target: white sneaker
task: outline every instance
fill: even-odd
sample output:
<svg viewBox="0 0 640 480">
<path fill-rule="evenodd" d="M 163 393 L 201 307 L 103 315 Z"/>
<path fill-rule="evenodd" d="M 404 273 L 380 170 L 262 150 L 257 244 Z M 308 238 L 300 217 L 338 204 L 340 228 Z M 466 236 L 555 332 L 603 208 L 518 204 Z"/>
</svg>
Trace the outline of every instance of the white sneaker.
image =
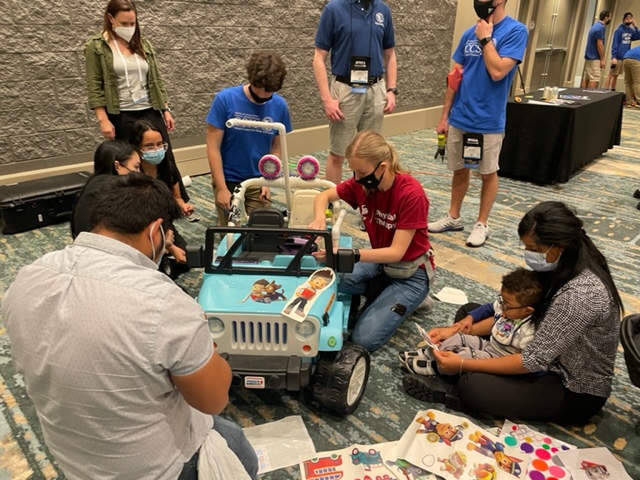
<svg viewBox="0 0 640 480">
<path fill-rule="evenodd" d="M 427 314 L 431 312 L 435 309 L 436 305 L 436 301 L 429 295 L 428 294 L 425 298 L 417 308 L 418 309 L 415 309 L 420 311 L 420 313 Z"/>
<path fill-rule="evenodd" d="M 468 246 L 475 247 L 479 247 L 483 245 L 488 237 L 489 231 L 489 226 L 485 225 L 480 222 L 476 222 L 471 233 L 467 239 L 466 244 Z"/>
<path fill-rule="evenodd" d="M 440 233 L 450 231 L 462 231 L 464 228 L 462 221 L 462 216 L 455 219 L 448 214 L 446 216 L 434 222 L 430 222 L 428 225 L 428 231 L 432 233 Z"/>
</svg>

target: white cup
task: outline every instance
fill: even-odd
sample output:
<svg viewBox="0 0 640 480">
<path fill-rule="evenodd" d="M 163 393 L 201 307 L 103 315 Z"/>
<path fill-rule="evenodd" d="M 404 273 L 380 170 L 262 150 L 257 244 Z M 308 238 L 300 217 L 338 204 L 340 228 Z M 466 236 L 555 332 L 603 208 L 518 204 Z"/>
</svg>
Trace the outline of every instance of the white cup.
<svg viewBox="0 0 640 480">
<path fill-rule="evenodd" d="M 182 181 L 185 187 L 187 187 L 191 186 L 192 182 L 191 178 L 190 176 L 186 176 L 182 178 Z"/>
</svg>

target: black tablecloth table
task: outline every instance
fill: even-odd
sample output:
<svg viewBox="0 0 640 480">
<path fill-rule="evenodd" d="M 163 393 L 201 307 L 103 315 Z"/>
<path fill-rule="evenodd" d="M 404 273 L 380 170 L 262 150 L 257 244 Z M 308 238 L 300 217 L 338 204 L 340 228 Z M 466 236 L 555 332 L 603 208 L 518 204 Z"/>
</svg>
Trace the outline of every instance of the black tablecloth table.
<svg viewBox="0 0 640 480">
<path fill-rule="evenodd" d="M 540 105 L 528 103 L 528 99 L 521 96 L 521 102 L 516 102 L 514 98 L 508 99 L 506 117 L 506 130 L 499 162 L 500 166 L 499 175 L 533 182 L 541 185 L 567 182 L 570 176 L 614 146 L 620 144 L 622 122 L 623 94 L 619 92 L 596 93 L 572 88 L 560 92 L 560 96 L 565 95 L 587 96 L 590 100 L 576 100 L 574 105 Z M 541 100 L 542 91 L 535 91 L 533 100 Z"/>
</svg>

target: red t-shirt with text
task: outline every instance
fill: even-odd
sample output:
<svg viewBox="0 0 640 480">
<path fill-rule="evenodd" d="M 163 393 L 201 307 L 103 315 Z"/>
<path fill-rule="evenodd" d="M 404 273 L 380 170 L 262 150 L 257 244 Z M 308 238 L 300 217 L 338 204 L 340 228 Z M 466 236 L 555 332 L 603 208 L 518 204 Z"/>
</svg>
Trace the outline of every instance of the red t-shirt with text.
<svg viewBox="0 0 640 480">
<path fill-rule="evenodd" d="M 427 228 L 429 201 L 420 183 L 409 174 L 397 174 L 391 188 L 385 192 L 376 191 L 366 196 L 365 189 L 352 178 L 339 184 L 337 188 L 338 196 L 353 208 L 359 210 L 373 249 L 388 247 L 392 244 L 394 234 L 397 229 L 404 230 L 415 229 L 415 234 L 402 260 L 409 261 L 416 259 L 431 248 Z"/>
</svg>

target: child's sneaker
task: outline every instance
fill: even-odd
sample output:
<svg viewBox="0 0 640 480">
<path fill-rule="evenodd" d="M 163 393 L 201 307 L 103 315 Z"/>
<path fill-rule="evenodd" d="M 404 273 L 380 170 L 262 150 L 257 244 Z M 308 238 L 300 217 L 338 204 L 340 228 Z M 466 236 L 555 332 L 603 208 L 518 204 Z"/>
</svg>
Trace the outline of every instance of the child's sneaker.
<svg viewBox="0 0 640 480">
<path fill-rule="evenodd" d="M 485 243 L 488 236 L 489 230 L 488 226 L 483 224 L 480 222 L 476 222 L 471 233 L 468 238 L 466 242 L 466 246 L 476 247 L 480 247 Z"/>
<path fill-rule="evenodd" d="M 434 367 L 434 362 L 431 360 L 423 360 L 416 357 L 410 357 L 407 361 L 406 366 L 407 370 L 411 373 L 420 375 L 425 376 L 433 376 L 438 375 Z"/>
<path fill-rule="evenodd" d="M 462 221 L 462 216 L 455 219 L 448 214 L 442 218 L 435 222 L 430 222 L 428 225 L 428 231 L 431 233 L 441 233 L 449 231 L 462 231 L 464 228 Z"/>
<path fill-rule="evenodd" d="M 401 364 L 408 370 L 410 370 L 409 364 L 409 360 L 412 359 L 428 361 L 432 361 L 433 358 L 429 349 L 427 348 L 423 348 L 416 351 L 407 351 L 398 353 L 398 358 Z"/>
</svg>

